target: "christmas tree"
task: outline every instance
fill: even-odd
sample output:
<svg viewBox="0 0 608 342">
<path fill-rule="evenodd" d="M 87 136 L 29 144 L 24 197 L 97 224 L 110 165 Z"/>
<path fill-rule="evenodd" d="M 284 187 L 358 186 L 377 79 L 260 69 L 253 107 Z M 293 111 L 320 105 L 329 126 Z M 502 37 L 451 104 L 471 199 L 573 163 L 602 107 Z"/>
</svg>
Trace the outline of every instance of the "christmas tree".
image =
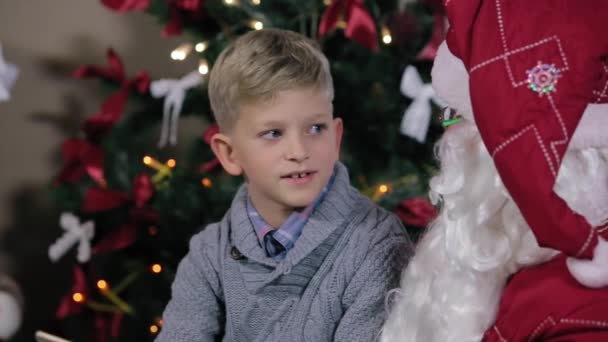
<svg viewBox="0 0 608 342">
<path fill-rule="evenodd" d="M 193 37 L 191 42 L 176 47 L 170 57 L 175 60 L 198 59 L 199 68 L 186 75 L 166 75 L 175 78 L 152 81 L 146 71 L 127 71 L 117 52 L 109 49 L 106 66 L 83 66 L 74 71 L 75 78 L 99 78 L 108 96 L 99 111 L 85 119 L 80 136 L 67 139 L 61 147 L 64 165 L 54 182 L 52 196 L 62 212 L 59 223 L 65 231 L 49 249 L 50 259 L 74 258 L 72 286 L 61 300 L 56 315 L 61 331 L 52 332 L 77 341 L 152 340 L 162 326 L 161 314 L 170 297 L 170 287 L 178 263 L 187 251 L 190 237 L 223 215 L 242 179 L 230 177 L 222 170 L 209 147 L 209 139 L 217 130 L 206 93 L 207 74 L 221 51 L 234 38 L 250 30 L 272 27 L 294 30 L 317 40 L 330 61 L 335 88 L 335 115 L 343 118 L 345 126 L 341 160 L 348 166 L 352 182 L 360 191 L 401 217 L 411 236 L 416 237 L 435 211 L 424 199 L 428 181 L 434 169 L 433 144 L 442 129 L 432 114 L 438 106 L 428 82 L 432 59 L 446 28 L 441 1 L 399 2 L 392 0 L 308 0 L 142 0 L 138 1 L 102 0 L 108 9 L 118 12 L 143 11 L 157 17 L 162 25 L 158 36 L 183 34 Z M 194 137 L 177 135 L 180 117 L 196 120 L 206 128 Z"/>
</svg>

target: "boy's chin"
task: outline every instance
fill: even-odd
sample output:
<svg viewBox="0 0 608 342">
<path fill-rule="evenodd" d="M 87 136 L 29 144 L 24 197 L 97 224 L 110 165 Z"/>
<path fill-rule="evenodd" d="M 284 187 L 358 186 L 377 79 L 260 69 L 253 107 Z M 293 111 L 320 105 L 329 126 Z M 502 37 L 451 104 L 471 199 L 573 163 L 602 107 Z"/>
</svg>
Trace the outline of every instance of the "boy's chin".
<svg viewBox="0 0 608 342">
<path fill-rule="evenodd" d="M 290 198 L 286 199 L 285 204 L 289 207 L 294 209 L 295 210 L 300 210 L 305 208 L 309 206 L 316 198 L 316 196 L 312 195 L 308 196 L 299 196 L 296 198 Z"/>
</svg>

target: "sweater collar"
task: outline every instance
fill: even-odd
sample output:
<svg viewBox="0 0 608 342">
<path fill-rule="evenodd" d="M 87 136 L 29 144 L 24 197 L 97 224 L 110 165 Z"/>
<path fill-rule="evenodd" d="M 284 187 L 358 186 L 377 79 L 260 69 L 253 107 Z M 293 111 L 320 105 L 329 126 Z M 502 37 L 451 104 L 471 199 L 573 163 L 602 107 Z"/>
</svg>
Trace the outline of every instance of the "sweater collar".
<svg viewBox="0 0 608 342">
<path fill-rule="evenodd" d="M 301 234 L 294 246 L 283 261 L 276 261 L 267 255 L 257 240 L 254 228 L 246 212 L 247 190 L 245 185 L 241 186 L 233 200 L 230 212 L 231 234 L 232 242 L 237 249 L 247 258 L 262 264 L 273 267 L 283 263 L 287 269 L 297 264 L 323 242 L 332 232 L 338 228 L 349 215 L 353 209 L 360 194 L 350 184 L 348 172 L 345 166 L 338 161 L 334 168 L 335 180 L 329 191 L 324 198 L 317 206 L 304 226 Z"/>
</svg>

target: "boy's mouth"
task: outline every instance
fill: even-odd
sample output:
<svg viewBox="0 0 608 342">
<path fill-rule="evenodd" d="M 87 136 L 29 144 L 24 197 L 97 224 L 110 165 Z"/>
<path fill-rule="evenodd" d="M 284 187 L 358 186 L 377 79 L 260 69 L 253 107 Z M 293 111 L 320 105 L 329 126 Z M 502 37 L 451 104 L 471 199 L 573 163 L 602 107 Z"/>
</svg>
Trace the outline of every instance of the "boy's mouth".
<svg viewBox="0 0 608 342">
<path fill-rule="evenodd" d="M 303 179 L 307 178 L 316 173 L 316 171 L 304 170 L 306 171 L 298 171 L 294 172 L 281 176 L 282 179 L 291 179 L 295 180 L 299 179 Z"/>
</svg>

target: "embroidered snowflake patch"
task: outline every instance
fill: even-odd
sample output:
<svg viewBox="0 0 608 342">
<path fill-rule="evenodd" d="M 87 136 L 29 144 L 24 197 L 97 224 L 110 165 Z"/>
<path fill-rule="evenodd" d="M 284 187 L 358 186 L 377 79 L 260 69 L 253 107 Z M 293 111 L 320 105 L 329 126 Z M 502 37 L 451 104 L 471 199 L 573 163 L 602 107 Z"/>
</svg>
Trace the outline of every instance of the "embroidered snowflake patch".
<svg viewBox="0 0 608 342">
<path fill-rule="evenodd" d="M 528 78 L 527 79 L 528 87 L 539 94 L 539 97 L 545 94 L 556 91 L 556 85 L 561 74 L 560 70 L 553 64 L 544 64 L 539 61 L 537 65 L 530 70 L 527 71 Z"/>
</svg>

